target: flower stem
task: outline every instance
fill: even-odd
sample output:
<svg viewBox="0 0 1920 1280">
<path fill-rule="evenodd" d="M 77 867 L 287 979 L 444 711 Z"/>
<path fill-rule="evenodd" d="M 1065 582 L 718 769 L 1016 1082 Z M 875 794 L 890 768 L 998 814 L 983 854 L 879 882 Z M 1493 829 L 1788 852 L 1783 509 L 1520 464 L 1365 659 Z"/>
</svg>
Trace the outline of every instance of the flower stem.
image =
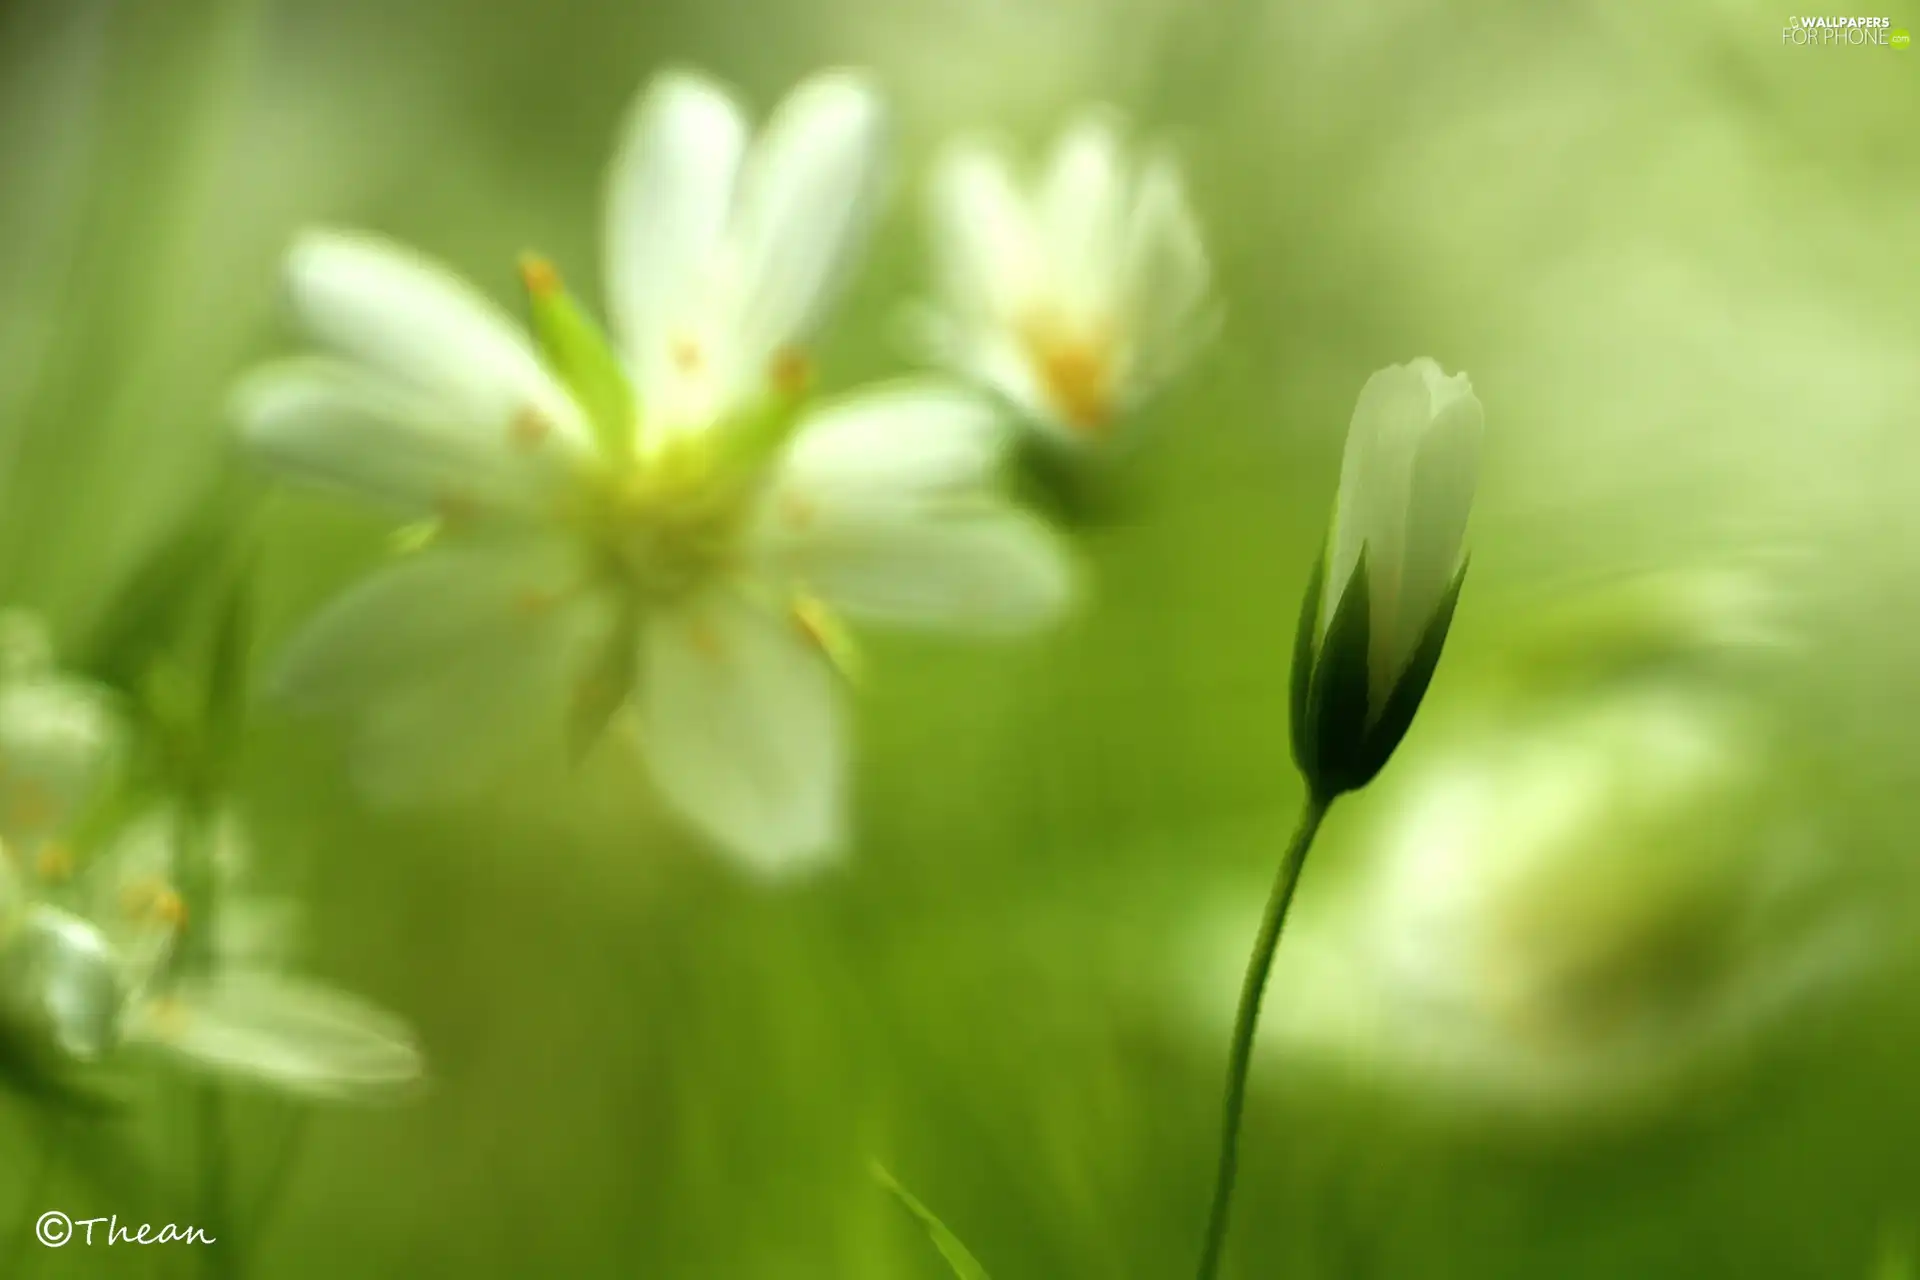
<svg viewBox="0 0 1920 1280">
<path fill-rule="evenodd" d="M 195 1136 L 193 1157 L 197 1165 L 196 1206 L 197 1222 L 217 1243 L 200 1251 L 207 1280 L 231 1280 L 241 1274 L 243 1263 L 231 1213 L 230 1168 L 225 1099 L 217 1080 L 194 1081 L 191 1100 Z M 178 816 L 176 853 L 183 875 L 189 925 L 182 956 L 183 969 L 202 980 L 211 979 L 218 964 L 216 941 L 220 905 L 213 824 L 210 806 L 195 796 L 182 799 Z"/>
<path fill-rule="evenodd" d="M 19 1229 L 13 1233 L 0 1257 L 0 1274 L 22 1280 L 35 1268 L 27 1248 L 35 1238 L 32 1224 L 46 1206 L 53 1185 L 64 1135 L 64 1127 L 59 1118 L 48 1121 L 41 1133 L 41 1157 L 28 1182 L 28 1197 L 19 1215 Z"/>
<path fill-rule="evenodd" d="M 1250 1058 L 1266 985 L 1283 926 L 1308 851 L 1331 804 L 1331 797 L 1310 794 L 1279 866 L 1243 982 L 1229 1056 L 1218 1169 L 1203 1252 L 1197 1273 L 1199 1280 L 1213 1280 L 1218 1271 L 1228 1230 L 1232 1194 L 1237 1168 L 1239 1139 Z"/>
</svg>

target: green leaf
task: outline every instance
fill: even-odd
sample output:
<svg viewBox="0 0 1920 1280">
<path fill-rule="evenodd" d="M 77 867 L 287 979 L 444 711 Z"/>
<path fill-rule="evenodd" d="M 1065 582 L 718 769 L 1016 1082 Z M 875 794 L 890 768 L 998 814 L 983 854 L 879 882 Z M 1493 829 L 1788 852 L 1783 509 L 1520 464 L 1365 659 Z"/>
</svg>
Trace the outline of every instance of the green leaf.
<svg viewBox="0 0 1920 1280">
<path fill-rule="evenodd" d="M 959 1280 L 990 1280 L 987 1271 L 950 1229 L 882 1166 L 876 1162 L 872 1167 L 874 1177 L 886 1189 L 915 1217 L 926 1230 L 934 1245 Z"/>
<path fill-rule="evenodd" d="M 75 649 L 75 667 L 123 691 L 137 695 L 155 657 L 174 646 L 204 600 L 204 591 L 214 575 L 231 564 L 259 492 L 250 481 L 236 473 L 223 476 L 126 576 L 104 613 Z"/>
<path fill-rule="evenodd" d="M 637 404 L 626 370 L 600 327 L 568 293 L 550 262 L 529 254 L 521 260 L 521 274 L 528 297 L 533 328 L 547 360 L 586 413 L 602 451 L 609 458 L 620 462 L 632 456 L 637 429 Z M 538 422 L 530 424 L 535 431 L 543 428 Z"/>
</svg>

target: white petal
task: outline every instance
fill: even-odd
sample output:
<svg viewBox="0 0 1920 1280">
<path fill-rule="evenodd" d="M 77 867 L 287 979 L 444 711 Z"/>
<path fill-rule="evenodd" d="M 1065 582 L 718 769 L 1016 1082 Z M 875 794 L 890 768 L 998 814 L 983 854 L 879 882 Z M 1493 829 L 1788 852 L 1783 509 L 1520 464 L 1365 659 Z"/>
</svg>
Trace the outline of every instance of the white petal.
<svg viewBox="0 0 1920 1280">
<path fill-rule="evenodd" d="M 1072 603 L 1075 579 L 1058 541 L 1044 524 L 1007 506 L 991 505 L 966 514 L 901 521 L 848 518 L 825 512 L 812 533 L 791 543 L 778 567 L 833 606 L 851 615 L 888 623 L 985 634 L 1023 634 L 1057 621 Z"/>
<path fill-rule="evenodd" d="M 1166 377 L 1190 356 L 1199 337 L 1209 329 L 1200 316 L 1208 295 L 1210 268 L 1198 224 L 1188 203 L 1181 175 L 1171 160 L 1164 157 L 1150 164 L 1142 179 L 1128 231 L 1126 283 L 1137 376 L 1154 381 Z"/>
<path fill-rule="evenodd" d="M 930 190 L 932 246 L 946 303 L 964 323 L 1012 324 L 1045 287 L 1045 266 L 1037 240 L 1032 210 L 1016 189 L 1005 157 L 979 143 L 963 143 L 948 150 L 937 164 Z"/>
<path fill-rule="evenodd" d="M 288 276 L 296 310 L 315 338 L 326 346 L 424 395 L 461 424 L 503 430 L 530 412 L 553 429 L 583 442 L 588 434 L 576 404 L 542 364 L 526 336 L 492 303 L 444 268 L 398 246 L 370 236 L 318 230 L 302 235 L 288 257 Z"/>
<path fill-rule="evenodd" d="M 698 293 L 709 284 L 729 221 L 749 127 L 732 95 L 703 76 L 675 71 L 658 77 L 632 110 L 610 172 L 607 236 L 610 305 L 628 356 L 637 369 L 650 365 L 671 345 L 676 326 L 690 322 L 704 305 Z"/>
<path fill-rule="evenodd" d="M 881 195 L 887 135 L 884 107 L 877 90 L 863 77 L 846 71 L 818 75 L 797 88 L 773 115 L 742 176 L 736 243 L 743 296 L 735 323 L 742 385 L 757 385 L 782 349 L 803 340 L 836 297 L 866 237 Z"/>
<path fill-rule="evenodd" d="M 1003 434 L 992 408 L 975 396 L 933 383 L 907 383 L 858 396 L 823 411 L 798 437 L 761 511 L 761 547 L 774 576 L 816 593 L 847 612 L 893 622 L 999 633 L 1029 630 L 1057 618 L 1072 599 L 1072 573 L 1057 542 L 1045 527 L 995 498 L 988 485 L 1002 450 Z"/>
<path fill-rule="evenodd" d="M 1478 479 L 1484 419 L 1482 407 L 1463 374 L 1436 387 L 1437 365 L 1427 380 L 1436 390 L 1433 403 L 1436 416 L 1420 441 L 1413 465 L 1398 623 L 1392 651 L 1397 664 L 1404 664 L 1459 567 L 1465 531 Z"/>
<path fill-rule="evenodd" d="M 780 485 L 803 498 L 825 498 L 839 505 L 862 504 L 890 507 L 918 505 L 975 489 L 991 478 L 1007 446 L 1005 433 L 992 405 L 973 393 L 932 380 L 910 380 L 861 392 L 820 408 L 800 430 L 782 463 Z"/>
<path fill-rule="evenodd" d="M 295 478 L 422 515 L 538 514 L 550 510 L 575 473 L 580 457 L 567 437 L 526 425 L 476 426 L 453 421 L 427 397 L 334 360 L 307 360 L 275 364 L 250 375 L 235 392 L 232 410 L 246 444 L 264 461 Z"/>
<path fill-rule="evenodd" d="M 234 973 L 205 982 L 187 983 L 142 1008 L 127 1033 L 135 1040 L 158 1045 L 215 1072 L 255 1081 L 304 1097 L 328 1100 L 362 1100 L 394 1094 L 421 1081 L 425 1065 L 412 1033 L 403 1021 L 361 1000 L 320 985 L 263 973 Z"/>
<path fill-rule="evenodd" d="M 1402 564 L 1403 536 L 1413 455 L 1428 420 L 1430 397 L 1423 379 L 1413 365 L 1396 365 L 1373 373 L 1361 391 L 1351 420 L 1342 467 L 1321 625 L 1323 632 L 1364 547 L 1366 551 L 1373 622 L 1372 639 L 1378 651 L 1386 648 L 1385 634 L 1378 624 L 1397 599 Z"/>
<path fill-rule="evenodd" d="M 843 829 L 844 750 L 835 675 L 820 654 L 804 642 L 792 621 L 722 588 L 653 621 L 645 634 L 640 712 L 642 744 L 657 785 L 671 804 L 750 869 L 765 874 L 787 873 L 815 866 L 837 852 Z"/>
<path fill-rule="evenodd" d="M 31 860 L 40 845 L 60 834 L 101 788 L 123 757 L 127 733 L 112 696 L 99 686 L 66 677 L 47 675 L 0 684 L 0 839 L 20 858 Z"/>
<path fill-rule="evenodd" d="M 355 725 L 355 776 L 374 799 L 388 801 L 457 798 L 498 779 L 510 767 L 558 755 L 564 748 L 567 718 L 580 681 L 611 632 L 611 612 L 573 548 L 550 541 L 449 546 L 407 557 L 341 596 L 297 637 L 280 665 L 279 690 L 300 705 L 345 716 Z"/>
<path fill-rule="evenodd" d="M 1128 218 L 1124 153 L 1118 120 L 1108 111 L 1095 111 L 1074 122 L 1058 140 L 1040 202 L 1061 305 L 1075 319 L 1112 317 L 1125 261 L 1125 231 Z"/>
</svg>

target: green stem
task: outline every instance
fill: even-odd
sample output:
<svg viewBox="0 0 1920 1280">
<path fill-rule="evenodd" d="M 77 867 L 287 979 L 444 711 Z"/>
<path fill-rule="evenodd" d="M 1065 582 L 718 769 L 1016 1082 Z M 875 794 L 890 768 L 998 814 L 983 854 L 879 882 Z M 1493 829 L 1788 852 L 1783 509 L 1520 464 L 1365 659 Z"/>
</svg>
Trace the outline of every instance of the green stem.
<svg viewBox="0 0 1920 1280">
<path fill-rule="evenodd" d="M 231 1211 L 230 1164 L 225 1097 L 218 1080 L 204 1079 L 191 1084 L 194 1135 L 193 1153 L 197 1168 L 195 1195 L 196 1224 L 217 1242 L 199 1251 L 207 1280 L 232 1280 L 241 1274 L 242 1256 Z M 206 804 L 195 797 L 181 801 L 176 838 L 176 851 L 185 892 L 188 928 L 180 957 L 185 974 L 205 981 L 215 975 L 219 901 L 213 820 Z"/>
<path fill-rule="evenodd" d="M 1331 804 L 1331 797 L 1310 794 L 1277 872 L 1243 982 L 1229 1056 L 1219 1163 L 1205 1242 L 1198 1271 L 1199 1280 L 1212 1280 L 1217 1275 L 1227 1235 L 1249 1064 L 1264 992 L 1282 929 L 1308 851 Z"/>
<path fill-rule="evenodd" d="M 5 1249 L 0 1274 L 24 1280 L 34 1268 L 28 1252 L 30 1244 L 35 1241 L 34 1224 L 41 1213 L 52 1206 L 47 1203 L 52 1188 L 58 1163 L 64 1127 L 57 1118 L 47 1124 L 40 1135 L 42 1148 L 40 1162 L 28 1181 L 28 1198 L 19 1216 L 20 1225 Z"/>
</svg>

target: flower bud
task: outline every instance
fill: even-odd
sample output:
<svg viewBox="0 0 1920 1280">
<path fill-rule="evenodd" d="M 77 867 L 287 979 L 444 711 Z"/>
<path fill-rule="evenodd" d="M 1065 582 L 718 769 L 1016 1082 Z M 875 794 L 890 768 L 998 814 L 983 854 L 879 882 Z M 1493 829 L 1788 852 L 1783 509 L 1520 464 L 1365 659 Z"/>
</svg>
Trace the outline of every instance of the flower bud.
<svg viewBox="0 0 1920 1280">
<path fill-rule="evenodd" d="M 1305 596 L 1294 661 L 1292 734 L 1295 756 L 1313 791 L 1326 798 L 1367 785 L 1385 764 L 1410 725 L 1440 657 L 1464 573 L 1463 538 L 1479 471 L 1483 410 L 1465 373 L 1448 378 L 1434 361 L 1424 358 L 1376 372 L 1363 388 L 1351 422 L 1330 542 Z"/>
</svg>

